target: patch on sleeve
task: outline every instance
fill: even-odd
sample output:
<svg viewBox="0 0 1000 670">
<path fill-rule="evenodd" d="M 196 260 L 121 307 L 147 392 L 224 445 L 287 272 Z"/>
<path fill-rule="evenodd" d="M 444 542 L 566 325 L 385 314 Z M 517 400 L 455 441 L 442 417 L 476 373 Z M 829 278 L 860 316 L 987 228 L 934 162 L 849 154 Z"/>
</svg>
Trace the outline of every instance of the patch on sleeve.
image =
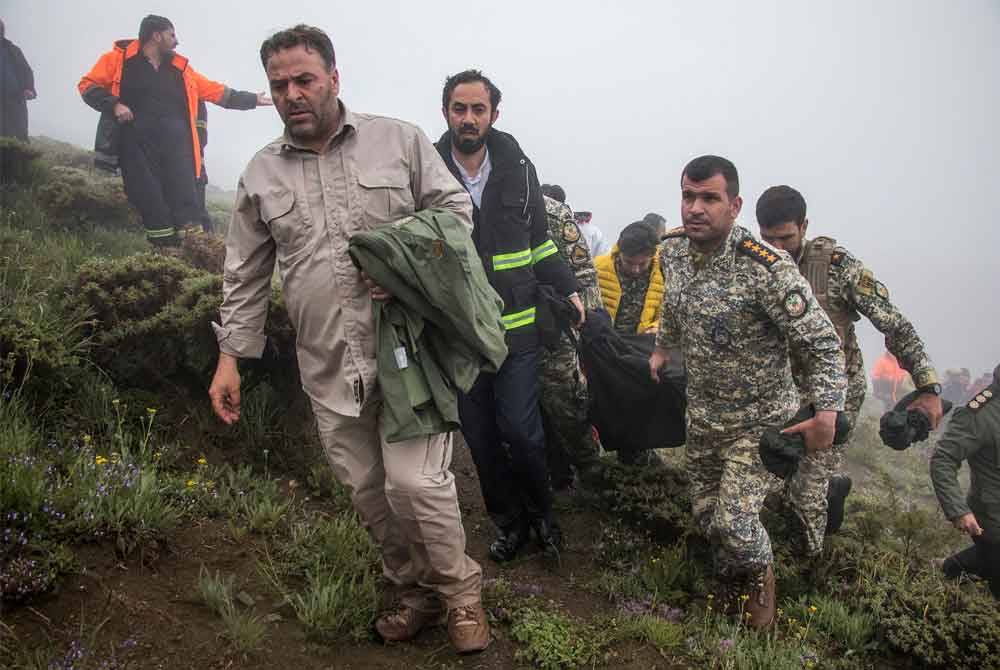
<svg viewBox="0 0 1000 670">
<path fill-rule="evenodd" d="M 995 394 L 991 389 L 987 388 L 982 391 L 969 401 L 968 408 L 972 410 L 978 410 L 992 400 Z"/>
<path fill-rule="evenodd" d="M 580 238 L 580 232 L 578 226 L 574 223 L 567 222 L 563 224 L 562 233 L 563 240 L 569 243 L 576 243 Z"/>
<path fill-rule="evenodd" d="M 878 297 L 884 300 L 888 300 L 889 296 L 889 292 L 886 286 L 880 282 L 876 281 L 875 284 L 875 292 Z"/>
<path fill-rule="evenodd" d="M 577 264 L 584 263 L 590 259 L 590 253 L 584 246 L 577 244 L 574 245 L 570 254 L 573 262 Z"/>
<path fill-rule="evenodd" d="M 808 308 L 808 303 L 803 293 L 800 289 L 791 289 L 785 296 L 783 302 L 783 307 L 787 315 L 792 319 L 796 319 L 804 315 Z"/>
<path fill-rule="evenodd" d="M 737 245 L 737 249 L 742 253 L 746 255 L 769 268 L 770 268 L 778 261 L 780 257 L 765 245 L 751 238 L 747 238 Z"/>
<path fill-rule="evenodd" d="M 667 231 L 664 235 L 664 239 L 671 238 L 677 238 L 687 236 L 683 226 L 678 226 Z"/>
<path fill-rule="evenodd" d="M 831 256 L 831 265 L 840 266 L 847 254 L 841 249 L 836 249 Z"/>
<path fill-rule="evenodd" d="M 877 283 L 871 270 L 864 269 L 856 285 L 856 290 L 858 294 L 869 297 L 875 294 Z"/>
</svg>

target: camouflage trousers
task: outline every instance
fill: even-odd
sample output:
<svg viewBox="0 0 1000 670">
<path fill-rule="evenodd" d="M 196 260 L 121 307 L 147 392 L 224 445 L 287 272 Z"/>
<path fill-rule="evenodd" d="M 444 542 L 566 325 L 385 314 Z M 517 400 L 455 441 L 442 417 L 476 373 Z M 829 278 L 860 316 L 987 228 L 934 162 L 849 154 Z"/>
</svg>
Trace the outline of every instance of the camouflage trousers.
<svg viewBox="0 0 1000 670">
<path fill-rule="evenodd" d="M 784 493 L 785 501 L 798 519 L 804 532 L 804 550 L 810 558 L 822 553 L 827 521 L 827 492 L 830 478 L 842 469 L 843 455 L 849 444 L 849 440 L 843 444 L 822 452 L 808 454 L 800 462 L 797 472 L 788 480 Z M 853 432 L 865 397 L 866 383 L 863 369 L 860 375 L 852 375 L 849 379 L 845 412 Z"/>
<path fill-rule="evenodd" d="M 693 516 L 696 527 L 713 545 L 716 570 L 721 577 L 731 580 L 754 580 L 760 578 L 766 568 L 774 560 L 770 539 L 758 515 L 769 492 L 781 489 L 781 481 L 765 469 L 759 455 L 759 442 L 763 428 L 727 435 L 701 435 L 689 433 L 686 446 L 687 468 L 689 476 Z"/>
<path fill-rule="evenodd" d="M 588 417 L 588 399 L 586 383 L 580 371 L 577 352 L 567 336 L 563 335 L 560 345 L 555 351 L 544 350 L 540 370 L 541 409 L 546 430 L 546 440 L 550 474 L 556 484 L 571 476 L 570 464 L 582 473 L 597 465 L 599 458 L 599 448 L 593 438 Z"/>
</svg>

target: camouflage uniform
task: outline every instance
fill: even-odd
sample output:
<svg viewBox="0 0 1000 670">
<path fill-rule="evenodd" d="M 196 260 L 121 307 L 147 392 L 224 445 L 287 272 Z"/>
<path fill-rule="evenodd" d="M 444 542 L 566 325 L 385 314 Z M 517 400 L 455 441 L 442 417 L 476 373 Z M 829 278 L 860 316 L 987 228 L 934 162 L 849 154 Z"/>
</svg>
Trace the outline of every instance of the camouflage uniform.
<svg viewBox="0 0 1000 670">
<path fill-rule="evenodd" d="M 633 335 L 637 333 L 650 281 L 648 270 L 638 277 L 631 277 L 621 271 L 618 260 L 616 256 L 616 270 L 621 288 L 621 297 L 613 326 L 617 332 L 627 335 Z"/>
<path fill-rule="evenodd" d="M 780 485 L 780 480 L 765 470 L 758 453 L 758 443 L 764 428 L 786 422 L 800 405 L 789 362 L 789 348 L 800 352 L 812 361 L 808 378 L 816 407 L 822 410 L 843 410 L 846 384 L 843 356 L 835 330 L 789 256 L 753 238 L 745 229 L 735 226 L 719 250 L 706 257 L 693 249 L 682 232 L 669 235 L 661 247 L 661 266 L 664 276 L 665 294 L 657 345 L 681 350 L 687 367 L 687 463 L 695 525 L 714 545 L 717 571 L 726 579 L 761 580 L 773 557 L 769 538 L 758 516 L 766 494 Z"/>
<path fill-rule="evenodd" d="M 577 353 L 573 343 L 564 335 L 558 348 L 553 351 L 544 350 L 540 367 L 541 405 L 546 425 L 546 437 L 550 472 L 557 485 L 569 476 L 569 462 L 582 472 L 592 469 L 597 463 L 599 450 L 592 437 L 587 413 L 588 399 L 585 381 L 580 372 Z M 580 286 L 579 293 L 586 309 L 600 309 L 602 305 L 597 283 L 597 277 L 586 241 L 582 236 L 570 207 L 546 196 L 545 200 L 549 235 L 572 268 Z"/>
<path fill-rule="evenodd" d="M 864 314 L 885 337 L 888 349 L 911 375 L 916 386 L 920 387 L 937 382 L 937 376 L 923 344 L 912 325 L 890 301 L 888 291 L 860 261 L 830 238 L 820 237 L 805 242 L 798 262 L 799 269 L 809 282 L 818 301 L 832 321 L 843 344 L 848 385 L 845 409 L 852 428 L 855 424 L 867 390 L 865 367 L 854 324 Z M 797 472 L 787 484 L 786 498 L 805 530 L 805 550 L 810 555 L 817 555 L 822 551 L 827 519 L 827 491 L 830 477 L 841 469 L 845 444 L 824 452 L 809 455 L 801 462 Z M 793 356 L 792 367 L 796 382 L 805 397 L 809 396 L 808 377 L 805 363 Z"/>
</svg>

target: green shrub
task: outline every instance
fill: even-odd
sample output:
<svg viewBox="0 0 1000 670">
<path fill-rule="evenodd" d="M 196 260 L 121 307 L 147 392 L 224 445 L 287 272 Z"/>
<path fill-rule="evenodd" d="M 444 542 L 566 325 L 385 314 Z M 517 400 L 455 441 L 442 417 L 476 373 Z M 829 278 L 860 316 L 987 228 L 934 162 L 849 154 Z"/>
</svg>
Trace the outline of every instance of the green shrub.
<svg viewBox="0 0 1000 670">
<path fill-rule="evenodd" d="M 54 166 L 47 170 L 46 177 L 35 189 L 37 201 L 48 215 L 53 225 L 68 229 L 74 229 L 84 225 L 94 225 L 117 230 L 138 227 L 138 218 L 128 203 L 120 178 L 69 166 Z"/>
<path fill-rule="evenodd" d="M 511 632 L 512 638 L 524 646 L 516 652 L 517 659 L 529 662 L 544 670 L 558 670 L 592 666 L 601 659 L 603 638 L 597 631 L 562 614 L 529 607 L 520 610 L 515 614 Z"/>
<path fill-rule="evenodd" d="M 29 185 L 43 179 L 45 175 L 44 167 L 40 160 L 42 153 L 37 147 L 24 141 L 9 137 L 0 137 L 0 187 L 7 185 Z"/>
</svg>

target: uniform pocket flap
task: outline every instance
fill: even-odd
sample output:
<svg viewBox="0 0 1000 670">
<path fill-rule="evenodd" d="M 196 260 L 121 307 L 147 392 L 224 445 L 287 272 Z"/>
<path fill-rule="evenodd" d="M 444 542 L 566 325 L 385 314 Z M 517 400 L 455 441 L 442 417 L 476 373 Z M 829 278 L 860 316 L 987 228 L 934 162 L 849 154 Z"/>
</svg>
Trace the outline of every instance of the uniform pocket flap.
<svg viewBox="0 0 1000 670">
<path fill-rule="evenodd" d="M 260 211 L 262 220 L 267 223 L 286 215 L 293 209 L 295 202 L 295 197 L 293 192 L 285 190 L 279 191 L 269 191 L 260 201 Z"/>
<path fill-rule="evenodd" d="M 377 170 L 358 174 L 358 181 L 359 185 L 365 188 L 385 188 L 402 189 L 409 188 L 409 177 L 408 173 L 397 170 Z"/>
</svg>

